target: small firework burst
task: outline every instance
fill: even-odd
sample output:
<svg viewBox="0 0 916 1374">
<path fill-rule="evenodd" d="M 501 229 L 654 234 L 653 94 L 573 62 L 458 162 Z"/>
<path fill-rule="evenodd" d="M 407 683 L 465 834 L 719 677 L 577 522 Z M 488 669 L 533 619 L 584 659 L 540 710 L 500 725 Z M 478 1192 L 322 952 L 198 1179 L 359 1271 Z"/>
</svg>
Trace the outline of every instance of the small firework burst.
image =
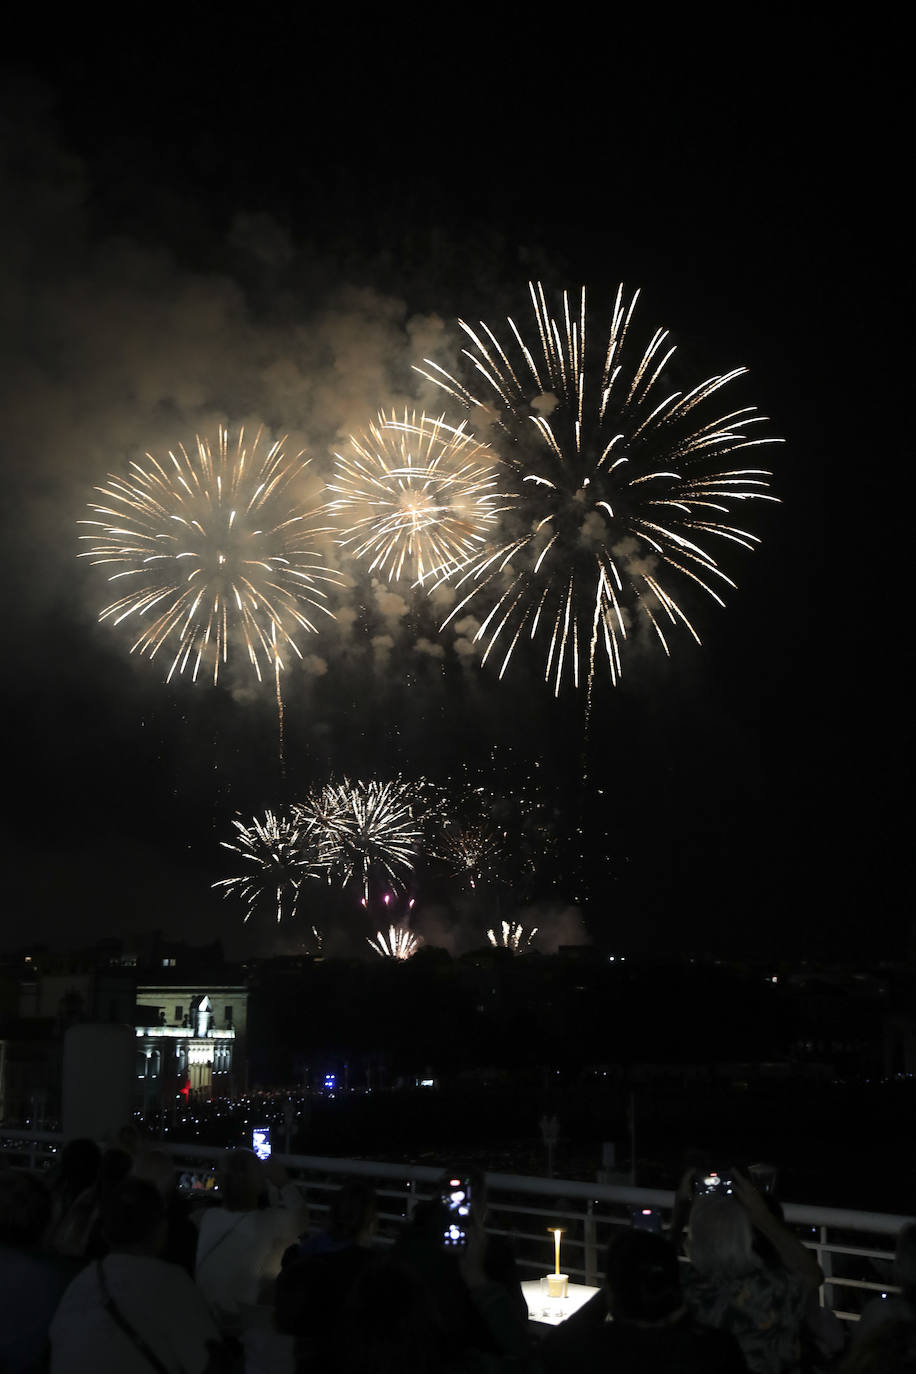
<svg viewBox="0 0 916 1374">
<path fill-rule="evenodd" d="M 505 834 L 486 821 L 466 821 L 446 819 L 441 825 L 430 844 L 430 853 L 445 865 L 453 877 L 468 884 L 473 891 L 486 873 L 490 873 L 505 851 Z"/>
<path fill-rule="evenodd" d="M 531 946 L 538 929 L 533 927 L 530 932 L 526 932 L 520 923 L 512 923 L 503 919 L 499 932 L 492 928 L 487 930 L 487 937 L 492 947 L 508 949 L 514 954 L 525 953 Z"/>
<path fill-rule="evenodd" d="M 404 961 L 416 954 L 422 943 L 422 939 L 406 927 L 390 925 L 386 934 L 381 930 L 377 932 L 376 941 L 367 936 L 367 942 L 376 953 L 385 958 Z"/>
<path fill-rule="evenodd" d="M 307 878 L 317 875 L 321 866 L 314 851 L 306 844 L 307 830 L 296 818 L 283 818 L 267 810 L 263 820 L 255 818 L 249 824 L 237 818 L 232 823 L 238 833 L 233 842 L 221 841 L 222 847 L 237 853 L 248 867 L 244 874 L 217 881 L 212 887 L 223 888 L 223 897 L 237 896 L 246 904 L 245 923 L 262 905 L 269 904 L 275 910 L 277 922 L 296 916 L 302 886 Z"/>
<path fill-rule="evenodd" d="M 461 426 L 456 429 L 437 419 L 405 411 L 402 418 L 381 412 L 367 434 L 350 437 L 350 453 L 336 456 L 336 471 L 327 488 L 332 495 L 325 507 L 338 543 L 358 558 L 369 559 L 369 569 L 393 580 L 404 578 L 420 583 L 432 576 L 443 577 L 474 559 L 493 537 L 501 502 L 497 487 L 498 473 L 489 451 Z"/>
<path fill-rule="evenodd" d="M 364 896 L 368 896 L 370 880 L 377 878 L 400 888 L 412 870 L 422 834 L 415 790 L 399 779 L 387 782 L 344 779 L 339 783 L 330 783 L 293 808 L 299 823 L 308 828 L 323 867 L 344 885 L 354 878 L 360 882 Z"/>
</svg>

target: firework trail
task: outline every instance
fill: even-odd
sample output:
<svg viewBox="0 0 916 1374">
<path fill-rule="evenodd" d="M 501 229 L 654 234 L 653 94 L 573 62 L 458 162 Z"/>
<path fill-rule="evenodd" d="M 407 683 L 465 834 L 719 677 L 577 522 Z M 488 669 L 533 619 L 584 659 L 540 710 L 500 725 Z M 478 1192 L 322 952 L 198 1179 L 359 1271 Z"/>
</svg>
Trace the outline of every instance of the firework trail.
<svg viewBox="0 0 916 1374">
<path fill-rule="evenodd" d="M 308 829 L 324 867 L 344 885 L 354 878 L 359 879 L 364 895 L 368 899 L 370 879 L 377 878 L 399 887 L 413 868 L 422 832 L 417 800 L 417 789 L 399 780 L 385 782 L 344 779 L 340 782 L 328 784 L 293 809 L 299 822 Z"/>
<path fill-rule="evenodd" d="M 382 931 L 378 931 L 374 942 L 369 936 L 367 941 L 374 951 L 383 957 L 404 961 L 415 955 L 422 943 L 422 939 L 405 927 L 392 925 L 388 927 L 387 937 Z"/>
<path fill-rule="evenodd" d="M 323 585 L 341 580 L 313 550 L 308 515 L 290 493 L 309 461 L 300 454 L 287 459 L 278 440 L 267 452 L 260 452 L 261 431 L 246 445 L 243 429 L 231 445 L 228 430 L 220 426 L 215 450 L 207 438 L 198 436 L 193 456 L 180 445 L 162 461 L 150 455 L 130 463 L 128 477 L 109 476 L 109 486 L 97 488 L 103 501 L 89 504 L 98 519 L 79 521 L 93 532 L 79 536 L 91 546 L 80 554 L 94 564 L 112 566 L 108 580 L 124 589 L 98 616 L 115 624 L 134 617 L 143 627 L 131 649 L 154 658 L 164 649 L 170 660 L 166 681 L 189 668 L 195 682 L 203 668 L 216 684 L 220 673 L 237 651 L 247 659 L 258 680 L 274 676 L 282 720 L 279 677 L 291 654 L 302 657 L 296 637 L 316 629 L 311 616 L 315 610 L 330 616 Z"/>
<path fill-rule="evenodd" d="M 497 489 L 498 472 L 489 450 L 466 432 L 464 424 L 455 430 L 443 421 L 405 410 L 403 418 L 381 412 L 367 434 L 350 437 L 351 454 L 336 454 L 336 471 L 328 489 L 333 495 L 323 509 L 333 520 L 337 542 L 358 558 L 371 558 L 369 568 L 394 580 L 404 577 L 419 583 L 433 575 L 443 577 L 468 563 L 492 541 L 501 504 Z"/>
<path fill-rule="evenodd" d="M 223 888 L 223 897 L 237 896 L 247 905 L 245 922 L 266 902 L 275 908 L 277 922 L 295 916 L 304 880 L 320 873 L 321 865 L 312 846 L 308 842 L 308 826 L 298 818 L 286 819 L 267 810 L 263 821 L 255 818 L 249 825 L 239 819 L 231 822 L 238 833 L 234 841 L 222 841 L 221 846 L 236 853 L 250 866 L 244 874 L 214 882 L 213 888 Z"/>
<path fill-rule="evenodd" d="M 508 475 L 501 483 L 504 511 L 511 512 L 499 541 L 473 556 L 453 584 L 466 590 L 444 624 L 478 608 L 483 618 L 475 638 L 485 643 L 484 661 L 494 654 L 502 677 L 522 636 L 546 638 L 546 678 L 557 695 L 564 677 L 592 688 L 597 657 L 605 658 L 614 684 L 621 676 L 621 649 L 635 613 L 644 616 L 668 654 L 668 633 L 680 621 L 699 643 L 699 636 L 671 587 L 699 587 L 721 606 L 720 584 L 735 587 L 715 557 L 723 544 L 754 548 L 759 538 L 731 523 L 730 508 L 752 500 L 777 500 L 766 493 L 771 473 L 734 457 L 737 452 L 781 440 L 755 436 L 752 427 L 766 419 L 747 406 L 706 417 L 720 390 L 746 371 L 743 367 L 708 378 L 686 391 L 668 389 L 665 372 L 675 351 L 665 330 L 657 330 L 645 348 L 632 348 L 630 327 L 639 291 L 627 300 L 618 288 L 608 339 L 597 344 L 587 326 L 585 287 L 577 304 L 565 291 L 559 320 L 550 315 L 542 285 L 529 284 L 538 335 L 530 344 L 510 318 L 511 341 L 504 346 L 485 323 L 476 330 L 459 321 L 471 345 L 462 351 L 475 370 L 477 380 L 468 387 L 427 358 L 429 370 L 415 369 L 469 408 L 484 407 L 502 433 L 501 456 Z"/>
</svg>

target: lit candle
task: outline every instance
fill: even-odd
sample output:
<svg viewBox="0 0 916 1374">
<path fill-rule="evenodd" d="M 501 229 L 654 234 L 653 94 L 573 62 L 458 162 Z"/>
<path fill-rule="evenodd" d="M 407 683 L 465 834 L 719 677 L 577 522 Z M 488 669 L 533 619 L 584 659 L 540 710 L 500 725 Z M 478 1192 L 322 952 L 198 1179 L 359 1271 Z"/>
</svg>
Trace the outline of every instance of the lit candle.
<svg viewBox="0 0 916 1374">
<path fill-rule="evenodd" d="M 560 1275 L 560 1237 L 562 1232 L 560 1228 L 554 1229 L 555 1245 L 555 1271 L 556 1275 Z"/>
</svg>

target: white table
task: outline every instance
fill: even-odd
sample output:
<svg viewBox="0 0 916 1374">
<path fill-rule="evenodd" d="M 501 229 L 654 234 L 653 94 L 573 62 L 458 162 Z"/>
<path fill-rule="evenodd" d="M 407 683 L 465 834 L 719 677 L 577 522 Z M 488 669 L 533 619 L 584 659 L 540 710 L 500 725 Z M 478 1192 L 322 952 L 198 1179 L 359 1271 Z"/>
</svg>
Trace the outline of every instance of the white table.
<svg viewBox="0 0 916 1374">
<path fill-rule="evenodd" d="M 548 1295 L 546 1277 L 542 1280 L 530 1280 L 522 1282 L 521 1286 L 528 1308 L 529 1319 L 542 1324 L 559 1325 L 580 1308 L 599 1291 L 598 1287 L 570 1282 L 568 1286 L 568 1295 L 564 1298 L 553 1298 Z"/>
</svg>

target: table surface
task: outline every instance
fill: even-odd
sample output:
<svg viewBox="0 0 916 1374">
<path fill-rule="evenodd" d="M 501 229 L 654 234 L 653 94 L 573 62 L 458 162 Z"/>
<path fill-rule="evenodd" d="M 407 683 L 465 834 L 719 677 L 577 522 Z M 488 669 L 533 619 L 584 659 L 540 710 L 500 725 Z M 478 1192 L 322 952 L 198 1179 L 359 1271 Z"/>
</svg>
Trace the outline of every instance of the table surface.
<svg viewBox="0 0 916 1374">
<path fill-rule="evenodd" d="M 529 1319 L 544 1324 L 559 1325 L 581 1307 L 599 1291 L 598 1287 L 570 1282 L 568 1286 L 568 1296 L 564 1298 L 551 1298 L 547 1292 L 546 1280 L 535 1279 L 522 1282 L 521 1286 L 528 1307 Z"/>
</svg>

